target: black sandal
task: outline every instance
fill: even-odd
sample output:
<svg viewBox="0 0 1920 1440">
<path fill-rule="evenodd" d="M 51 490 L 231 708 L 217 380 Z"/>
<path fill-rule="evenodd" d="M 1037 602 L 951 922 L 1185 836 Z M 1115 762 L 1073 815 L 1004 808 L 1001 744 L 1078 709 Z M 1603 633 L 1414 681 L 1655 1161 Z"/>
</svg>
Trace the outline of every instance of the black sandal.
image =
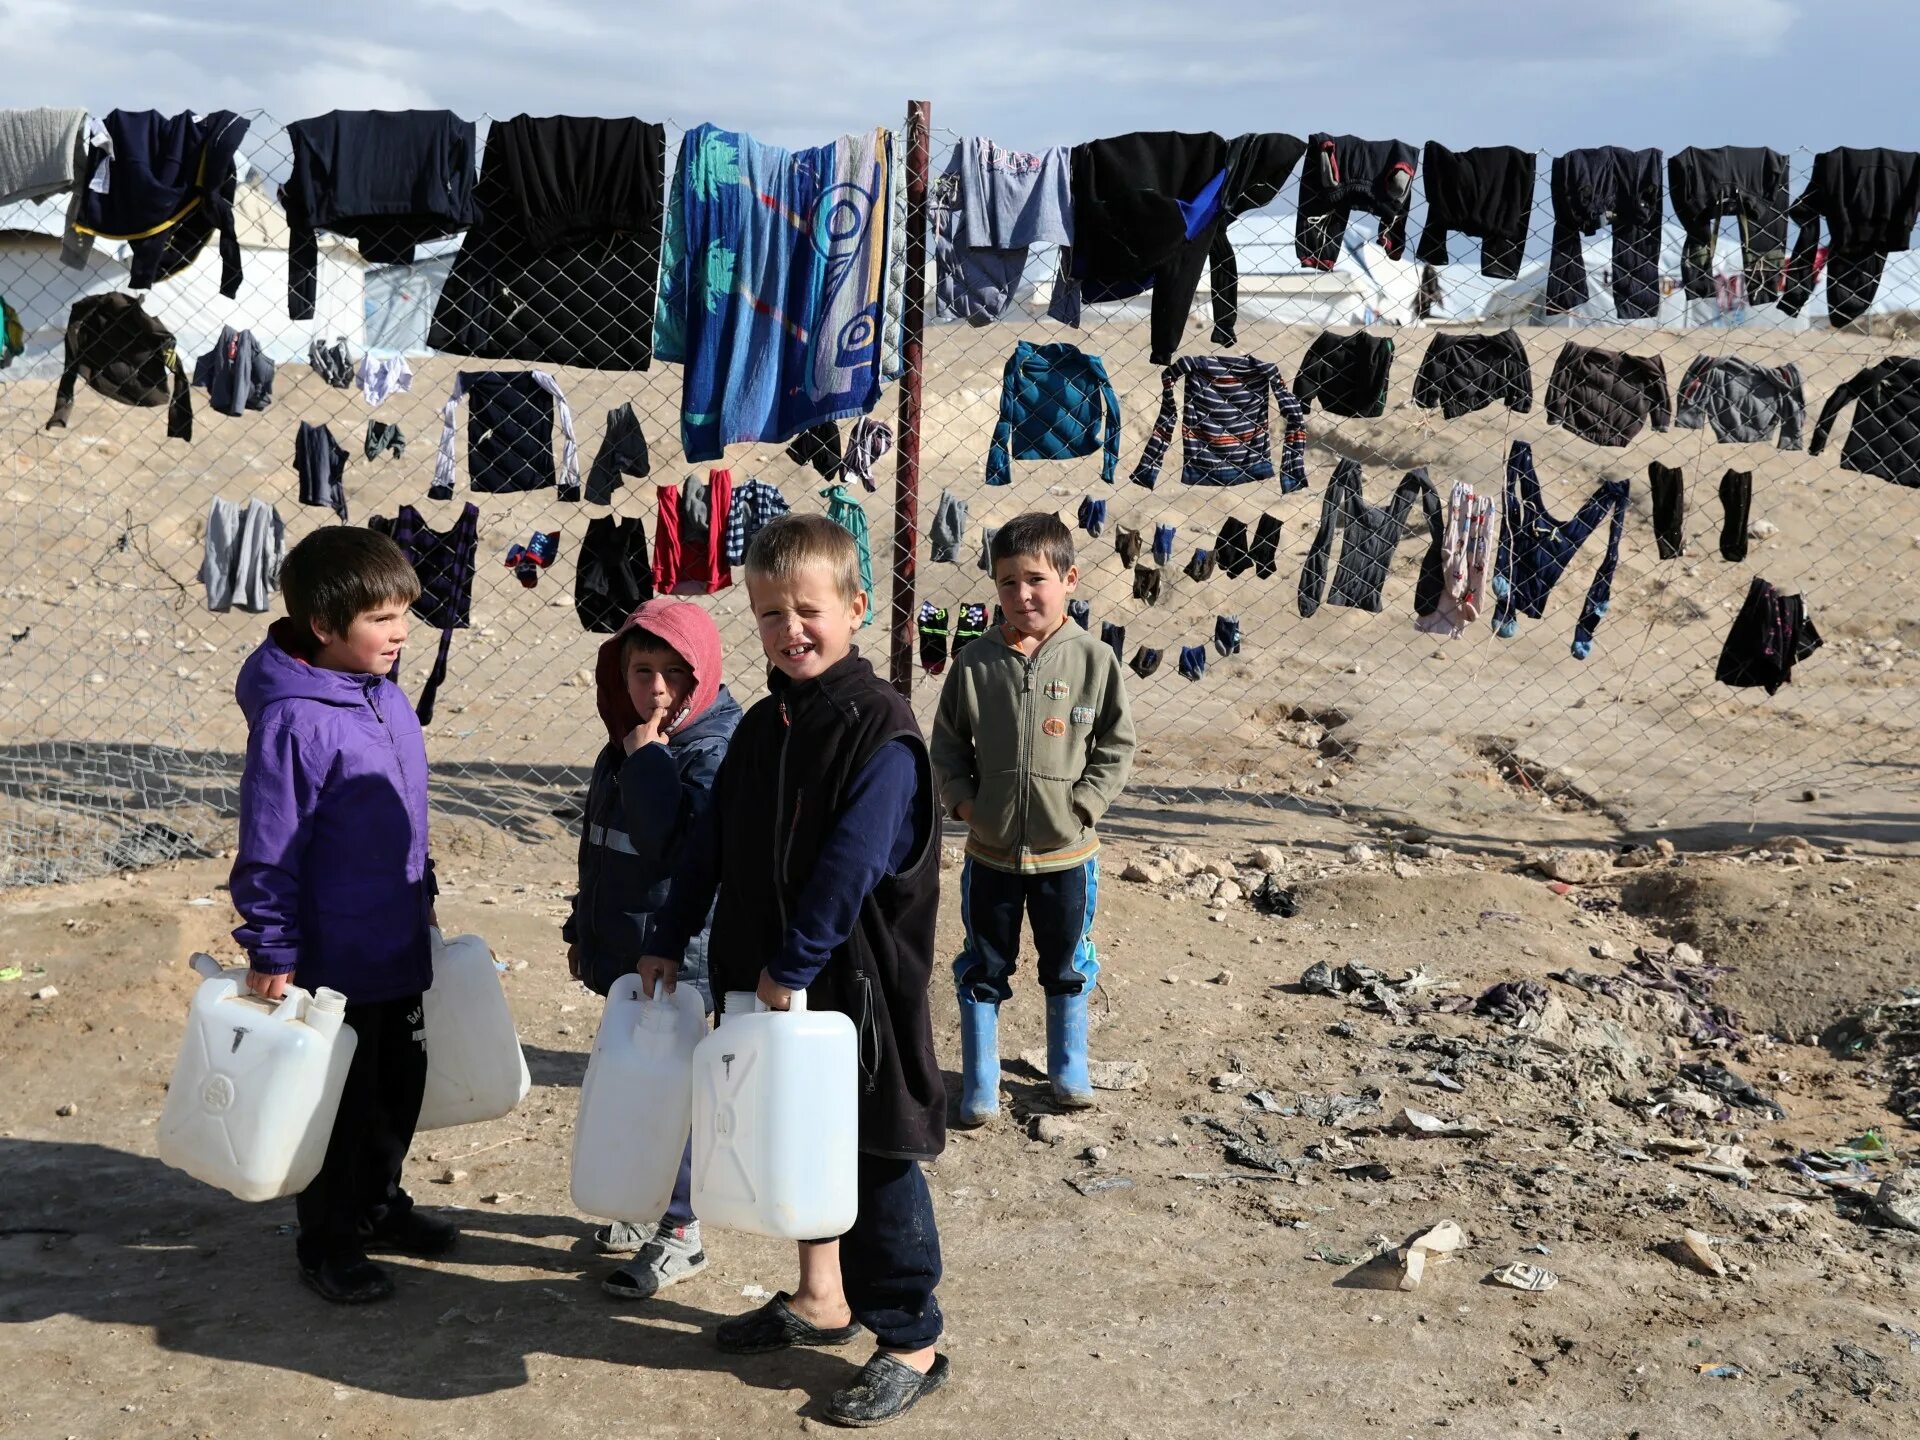
<svg viewBox="0 0 1920 1440">
<path fill-rule="evenodd" d="M 888 1354 L 876 1353 L 864 1366 L 852 1385 L 833 1394 L 824 1408 L 824 1418 L 837 1425 L 850 1428 L 867 1428 L 885 1424 L 906 1414 L 922 1398 L 943 1386 L 950 1377 L 950 1363 L 945 1355 L 936 1355 L 929 1370 L 924 1375 Z"/>
<path fill-rule="evenodd" d="M 862 1328 L 857 1322 L 833 1329 L 816 1327 L 793 1311 L 788 1303 L 792 1297 L 788 1292 L 780 1292 L 756 1310 L 723 1322 L 716 1331 L 716 1344 L 723 1352 L 742 1355 L 768 1353 L 794 1347 L 833 1347 L 849 1343 L 860 1334 Z"/>
</svg>

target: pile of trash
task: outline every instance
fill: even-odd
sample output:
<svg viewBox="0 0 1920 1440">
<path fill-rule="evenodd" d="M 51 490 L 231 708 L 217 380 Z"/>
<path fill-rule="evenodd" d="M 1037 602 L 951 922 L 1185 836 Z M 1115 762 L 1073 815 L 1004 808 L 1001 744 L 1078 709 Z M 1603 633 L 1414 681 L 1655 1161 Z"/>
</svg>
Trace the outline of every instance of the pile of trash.
<svg viewBox="0 0 1920 1440">
<path fill-rule="evenodd" d="M 1910 1125 L 1920 1129 L 1920 986 L 1907 986 L 1894 998 L 1871 1006 L 1831 1027 L 1821 1041 L 1831 1052 L 1844 1058 L 1886 1058 L 1890 1091 L 1887 1105 Z"/>
</svg>

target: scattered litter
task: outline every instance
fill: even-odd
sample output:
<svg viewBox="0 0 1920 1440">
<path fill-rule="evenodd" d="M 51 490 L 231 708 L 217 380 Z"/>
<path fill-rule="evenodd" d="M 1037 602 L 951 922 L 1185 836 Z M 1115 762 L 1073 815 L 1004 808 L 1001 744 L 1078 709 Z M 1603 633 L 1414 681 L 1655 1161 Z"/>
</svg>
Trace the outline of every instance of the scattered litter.
<svg viewBox="0 0 1920 1440">
<path fill-rule="evenodd" d="M 0 969 L 0 983 L 8 983 L 20 980 L 24 973 L 22 967 L 18 965 L 10 965 Z"/>
<path fill-rule="evenodd" d="M 1893 1152 L 1876 1130 L 1869 1130 L 1840 1146 L 1830 1148 L 1820 1153 L 1824 1156 L 1843 1161 L 1868 1161 L 1889 1160 L 1893 1158 Z"/>
<path fill-rule="evenodd" d="M 1735 1145 L 1707 1145 L 1699 1156 L 1673 1160 L 1676 1169 L 1739 1182 L 1744 1186 L 1748 1178 L 1748 1157 L 1745 1148 Z"/>
<path fill-rule="evenodd" d="M 1523 1247 L 1524 1253 L 1532 1253 L 1550 1257 L 1552 1250 L 1544 1244 L 1536 1243 Z"/>
<path fill-rule="evenodd" d="M 1327 1242 L 1317 1243 L 1310 1258 L 1337 1265 L 1364 1265 L 1395 1249 L 1395 1243 L 1385 1234 L 1375 1233 L 1360 1250 L 1352 1252 L 1337 1251 Z"/>
<path fill-rule="evenodd" d="M 1292 918 L 1297 914 L 1298 902 L 1293 890 L 1281 884 L 1276 875 L 1270 872 L 1264 875 L 1261 881 L 1248 898 L 1254 909 L 1259 913 L 1280 918 Z"/>
<path fill-rule="evenodd" d="M 1411 1023 L 1405 1007 L 1417 998 L 1418 992 L 1438 984 L 1420 968 L 1392 980 L 1383 972 L 1364 965 L 1349 963 L 1336 968 L 1326 962 L 1316 962 L 1303 973 L 1299 983 L 1310 994 L 1352 997 L 1371 1011 L 1387 1015 L 1398 1025 Z"/>
<path fill-rule="evenodd" d="M 1294 1112 L 1305 1118 L 1317 1120 L 1322 1126 L 1335 1126 L 1357 1117 L 1380 1112 L 1384 1108 L 1379 1090 L 1369 1088 L 1357 1094 L 1333 1094 L 1324 1096 L 1302 1093 L 1296 1094 Z"/>
<path fill-rule="evenodd" d="M 513 1192 L 495 1191 L 481 1196 L 482 1203 L 491 1204 L 502 1204 L 517 1198 Z"/>
<path fill-rule="evenodd" d="M 1716 1254 L 1708 1237 L 1693 1229 L 1685 1228 L 1678 1240 L 1671 1242 L 1668 1248 L 1670 1258 L 1717 1278 L 1725 1278 L 1728 1272 L 1724 1261 Z"/>
<path fill-rule="evenodd" d="M 1884 1221 L 1906 1230 L 1920 1231 L 1920 1166 L 1908 1166 L 1899 1173 L 1889 1176 L 1880 1185 L 1872 1201 L 1874 1212 Z"/>
<path fill-rule="evenodd" d="M 1920 1331 L 1911 1327 L 1890 1322 L 1882 1322 L 1880 1328 L 1906 1341 L 1911 1353 L 1920 1354 Z"/>
<path fill-rule="evenodd" d="M 750 1284 L 742 1288 L 741 1297 L 750 1301 L 763 1302 L 773 1298 L 773 1294 L 758 1284 Z"/>
<path fill-rule="evenodd" d="M 1722 1096 L 1733 1105 L 1768 1113 L 1775 1119 L 1786 1119 L 1786 1112 L 1776 1101 L 1757 1090 L 1750 1081 L 1719 1065 L 1695 1062 L 1682 1065 L 1680 1071 L 1683 1077 L 1703 1089 Z"/>
<path fill-rule="evenodd" d="M 1704 1378 L 1725 1379 L 1736 1379 L 1743 1378 L 1747 1372 L 1738 1364 L 1723 1364 L 1703 1363 L 1696 1366 L 1696 1372 Z"/>
<path fill-rule="evenodd" d="M 1438 1265 L 1450 1260 L 1455 1252 L 1466 1245 L 1466 1235 L 1457 1222 L 1445 1219 L 1409 1242 L 1401 1251 L 1399 1258 L 1402 1271 L 1398 1287 L 1403 1291 L 1412 1291 L 1420 1285 L 1429 1264 Z"/>
<path fill-rule="evenodd" d="M 1454 1093 L 1461 1093 L 1465 1088 L 1459 1081 L 1448 1075 L 1436 1070 L 1428 1072 L 1424 1077 L 1419 1077 L 1410 1082 L 1416 1085 L 1431 1087 Z"/>
<path fill-rule="evenodd" d="M 210 896 L 192 897 L 185 902 L 189 907 L 198 908 L 212 908 L 217 902 Z"/>
<path fill-rule="evenodd" d="M 1549 997 L 1545 986 L 1535 980 L 1501 981 L 1479 996 L 1474 1005 L 1476 1014 L 1517 1026 L 1524 1026 L 1536 1018 L 1545 1007 Z"/>
<path fill-rule="evenodd" d="M 1133 1188 L 1135 1183 L 1131 1178 L 1119 1176 L 1069 1176 L 1065 1182 L 1084 1197 Z"/>
<path fill-rule="evenodd" d="M 1210 1088 L 1217 1092 L 1229 1092 L 1245 1088 L 1252 1083 L 1252 1077 L 1242 1072 L 1224 1072 L 1213 1076 L 1209 1080 Z"/>
<path fill-rule="evenodd" d="M 47 1001 L 57 997 L 60 992 L 56 987 L 50 985 L 41 987 L 32 993 L 31 998 L 35 1001 Z"/>
<path fill-rule="evenodd" d="M 1418 1137 L 1464 1139 L 1479 1139 L 1491 1136 L 1494 1129 L 1473 1116 L 1456 1120 L 1449 1120 L 1408 1107 L 1401 1110 L 1392 1124 L 1395 1130 Z"/>
<path fill-rule="evenodd" d="M 1553 1271 L 1524 1262 L 1512 1262 L 1493 1271 L 1488 1278 L 1494 1283 L 1513 1289 L 1530 1292 L 1543 1292 L 1555 1288 L 1559 1282 L 1559 1276 Z"/>
<path fill-rule="evenodd" d="M 76 1104 L 72 1102 L 66 1102 L 57 1107 L 55 1114 L 62 1118 L 71 1118 L 79 1112 Z"/>
<path fill-rule="evenodd" d="M 1356 1161 L 1334 1167 L 1337 1173 L 1348 1180 L 1387 1181 L 1393 1179 L 1393 1172 L 1386 1164 L 1376 1161 Z"/>
<path fill-rule="evenodd" d="M 1250 1107 L 1272 1114 L 1285 1114 L 1290 1113 L 1269 1090 L 1263 1089 L 1251 1092 L 1243 1102 Z"/>
</svg>

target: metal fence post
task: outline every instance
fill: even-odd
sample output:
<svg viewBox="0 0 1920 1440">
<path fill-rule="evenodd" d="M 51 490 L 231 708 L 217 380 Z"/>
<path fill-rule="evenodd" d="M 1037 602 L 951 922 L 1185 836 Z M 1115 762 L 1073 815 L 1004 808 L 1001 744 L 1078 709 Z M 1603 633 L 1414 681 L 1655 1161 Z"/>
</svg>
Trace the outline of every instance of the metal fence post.
<svg viewBox="0 0 1920 1440">
<path fill-rule="evenodd" d="M 923 364 L 926 199 L 928 186 L 930 102 L 914 99 L 908 103 L 906 176 L 908 204 L 903 329 L 904 372 L 898 387 L 898 418 L 895 457 L 894 537 L 890 682 L 904 696 L 911 698 L 915 657 L 913 628 L 916 605 L 916 570 Z"/>
</svg>

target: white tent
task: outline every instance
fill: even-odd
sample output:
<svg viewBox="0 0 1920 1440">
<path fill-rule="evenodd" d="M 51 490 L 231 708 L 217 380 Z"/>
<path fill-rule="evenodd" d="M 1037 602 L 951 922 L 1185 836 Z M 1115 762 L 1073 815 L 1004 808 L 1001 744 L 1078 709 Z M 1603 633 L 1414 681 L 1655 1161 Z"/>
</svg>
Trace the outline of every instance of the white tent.
<svg viewBox="0 0 1920 1440">
<path fill-rule="evenodd" d="M 288 318 L 288 231 L 278 203 L 259 185 L 241 184 L 236 201 L 237 232 L 242 248 L 243 279 L 237 296 L 221 297 L 217 235 L 186 271 L 141 293 L 146 310 L 172 330 L 186 365 L 213 347 L 223 326 L 249 330 L 274 362 L 305 361 L 312 338 L 345 336 L 357 352 L 364 344 L 366 267 L 353 247 L 321 236 L 315 317 L 298 321 Z M 19 314 L 28 346 L 7 375 L 57 376 L 63 364 L 64 332 L 71 305 L 83 296 L 128 290 L 130 253 L 124 243 L 97 241 L 83 269 L 66 266 L 59 255 L 67 198 L 64 194 L 42 203 L 20 202 L 0 207 L 0 295 Z"/>
</svg>

